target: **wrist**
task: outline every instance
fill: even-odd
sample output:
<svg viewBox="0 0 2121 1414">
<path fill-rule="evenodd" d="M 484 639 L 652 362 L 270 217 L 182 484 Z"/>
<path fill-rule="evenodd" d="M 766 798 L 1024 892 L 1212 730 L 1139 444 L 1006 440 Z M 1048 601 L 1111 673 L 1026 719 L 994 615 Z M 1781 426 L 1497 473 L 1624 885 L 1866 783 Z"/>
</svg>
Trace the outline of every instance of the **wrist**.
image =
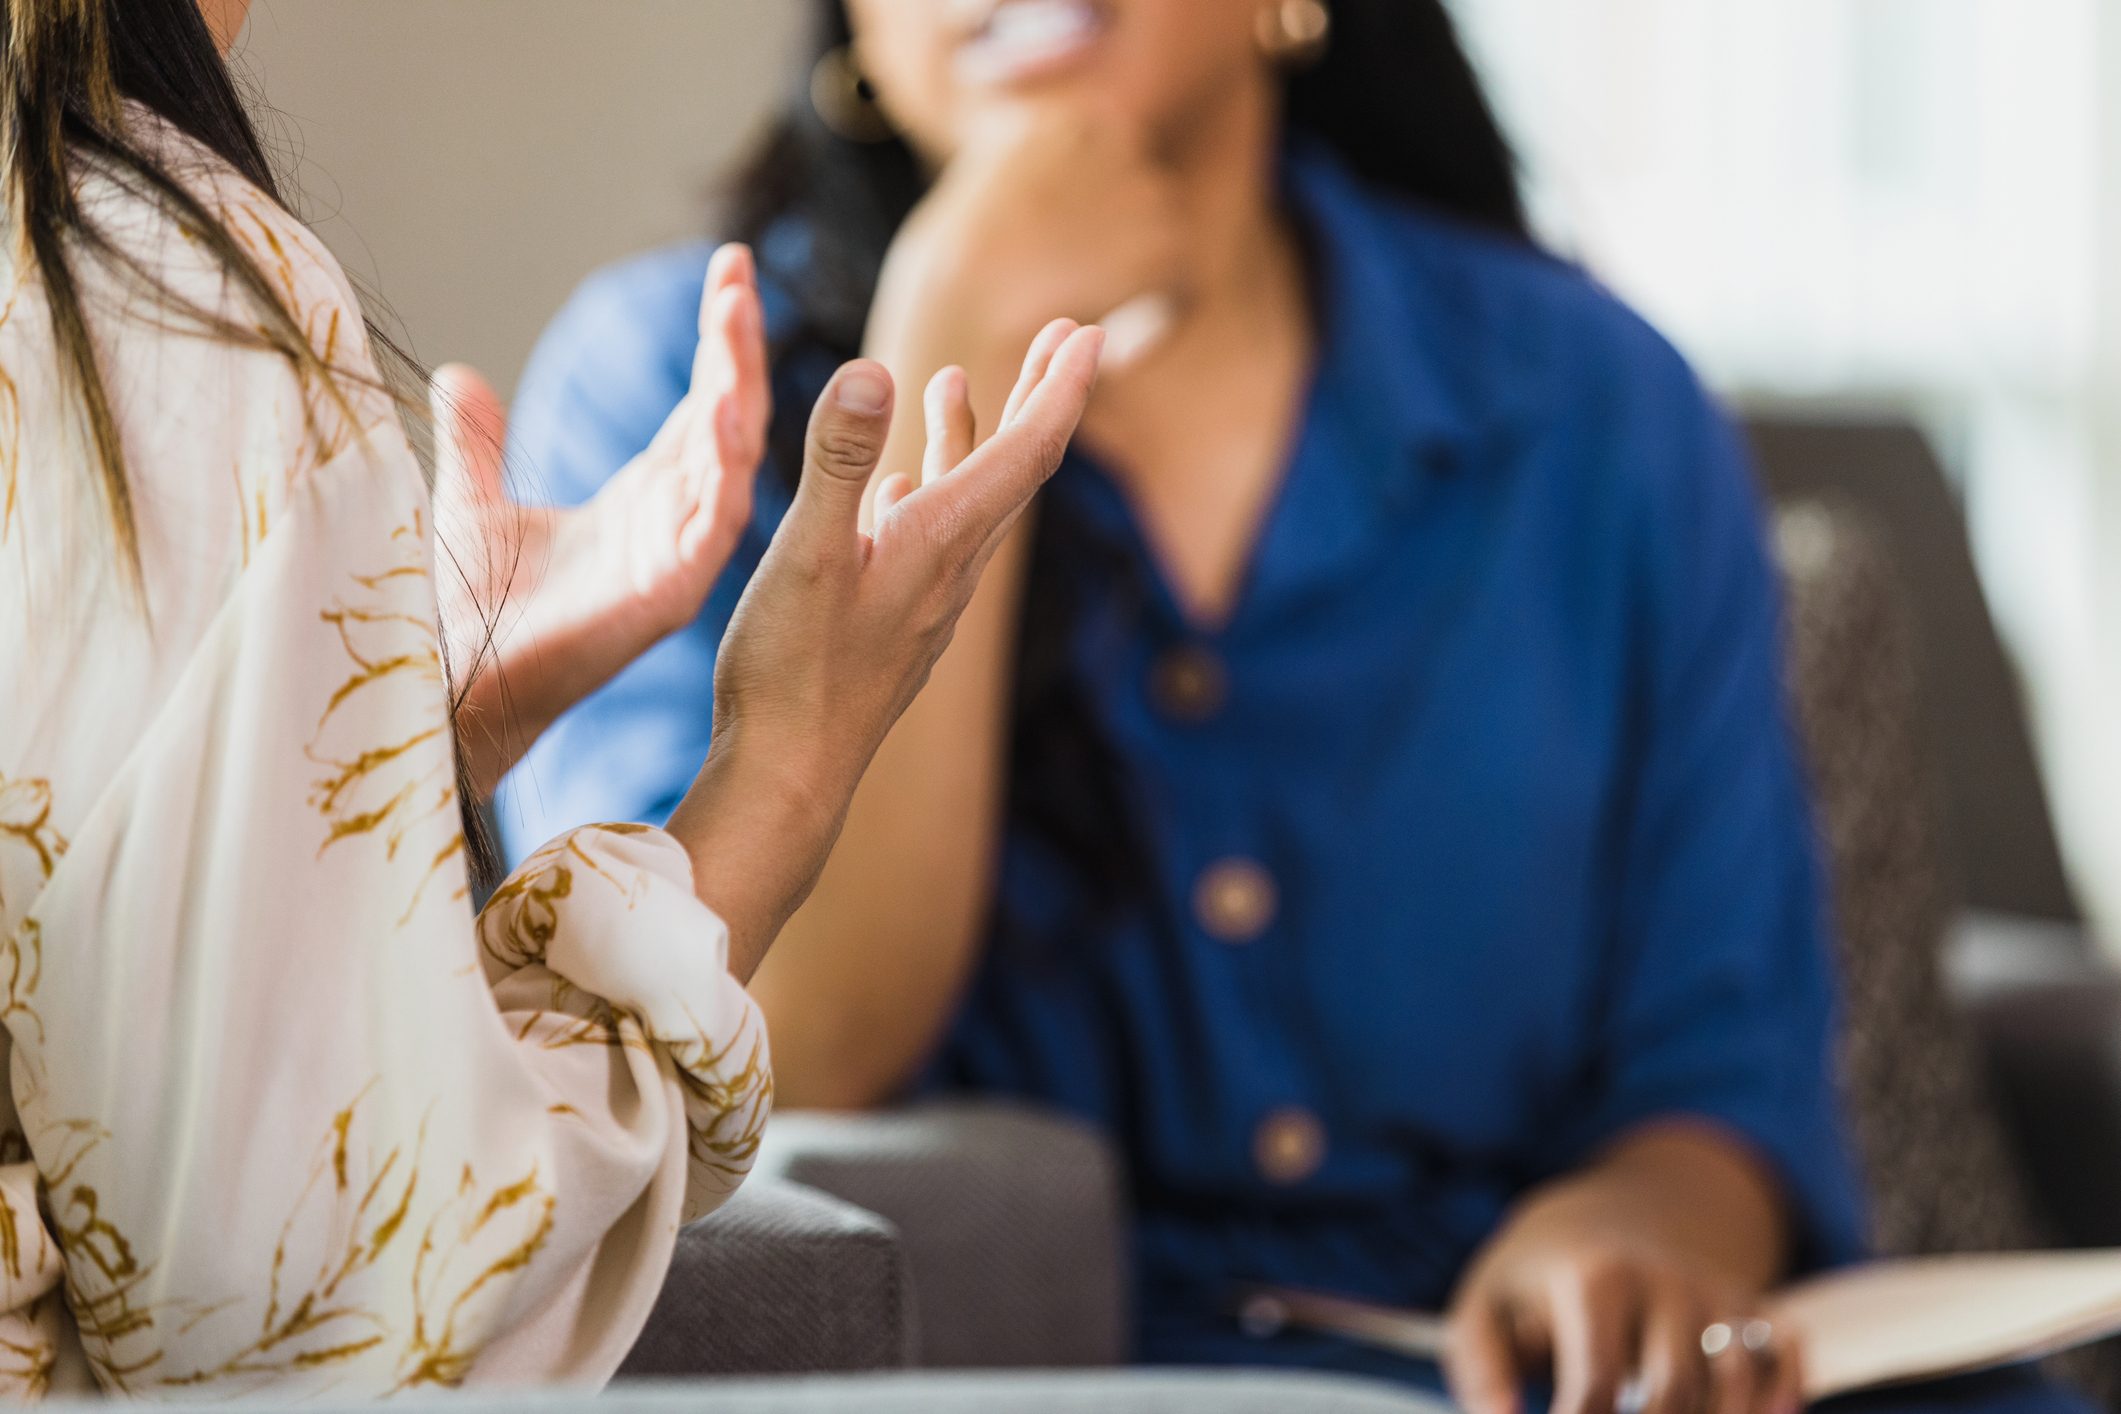
<svg viewBox="0 0 2121 1414">
<path fill-rule="evenodd" d="M 513 724 L 532 738 L 600 688 L 648 649 L 685 624 L 653 622 L 644 610 L 602 613 L 593 619 L 572 615 L 558 620 L 531 612 L 512 625 L 494 652 L 493 673 L 506 697 Z"/>
<path fill-rule="evenodd" d="M 535 683 L 535 675 L 513 667 L 505 656 L 498 654 L 477 667 L 454 704 L 452 728 L 466 767 L 469 784 L 479 800 L 490 799 L 503 779 L 541 735 L 555 723 L 560 712 L 552 710 Z"/>
<path fill-rule="evenodd" d="M 731 972 L 747 981 L 789 917 L 804 900 L 837 833 L 846 808 L 846 793 L 833 790 L 810 770 L 797 765 L 801 754 L 776 750 L 755 738 L 738 742 L 730 732 L 718 729 L 709 757 L 666 827 L 692 859 L 696 895 L 722 918 L 731 931 Z"/>
</svg>

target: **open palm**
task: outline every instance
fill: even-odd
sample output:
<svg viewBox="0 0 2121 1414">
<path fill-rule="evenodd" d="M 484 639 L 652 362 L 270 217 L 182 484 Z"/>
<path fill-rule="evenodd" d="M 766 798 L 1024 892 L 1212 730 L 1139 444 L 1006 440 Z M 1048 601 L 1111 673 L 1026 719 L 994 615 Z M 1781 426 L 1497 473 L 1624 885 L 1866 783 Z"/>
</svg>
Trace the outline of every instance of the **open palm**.
<svg viewBox="0 0 2121 1414">
<path fill-rule="evenodd" d="M 541 729 L 657 641 L 695 618 L 749 521 L 771 410 L 763 322 L 752 255 L 742 246 L 724 246 L 711 262 L 701 302 L 700 337 L 690 389 L 649 446 L 580 508 L 524 504 L 508 495 L 503 477 L 506 416 L 490 384 L 469 368 L 453 366 L 437 372 L 433 396 L 437 443 L 436 515 L 445 557 L 438 576 L 445 644 L 463 695 L 457 717 L 475 781 L 490 789 Z"/>
</svg>

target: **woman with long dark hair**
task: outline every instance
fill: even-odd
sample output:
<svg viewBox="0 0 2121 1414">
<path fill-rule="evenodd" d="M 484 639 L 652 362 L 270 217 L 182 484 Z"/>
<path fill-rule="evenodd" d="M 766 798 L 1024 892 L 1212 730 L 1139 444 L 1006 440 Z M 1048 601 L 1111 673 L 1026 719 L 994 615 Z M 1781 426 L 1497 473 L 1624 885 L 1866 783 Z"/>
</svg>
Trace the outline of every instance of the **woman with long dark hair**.
<svg viewBox="0 0 2121 1414">
<path fill-rule="evenodd" d="M 442 540 L 459 554 L 438 639 L 434 508 L 340 269 L 283 206 L 219 51 L 244 21 L 238 0 L 0 0 L 0 286 L 0 1058 L 0 1390 L 16 1398 L 90 1386 L 147 1397 L 373 1395 L 470 1382 L 607 1379 L 647 1319 L 683 1216 L 715 1207 L 749 1170 L 771 1095 L 765 1033 L 743 983 L 817 873 L 865 763 L 938 654 L 989 555 L 1057 459 L 1088 394 L 1102 336 L 1057 323 L 1036 343 L 1005 427 L 975 451 L 961 374 L 938 382 L 923 482 L 891 481 L 868 533 L 858 522 L 892 412 L 889 372 L 866 362 L 836 372 L 817 404 L 794 502 L 722 648 L 716 739 L 667 828 L 579 828 L 539 849 L 473 920 L 463 810 L 512 760 L 523 733 L 494 726 L 504 706 L 549 718 L 698 608 L 741 531 L 769 412 L 761 318 L 748 254 L 732 246 L 702 275 L 688 395 L 605 493 L 577 512 L 508 503 L 500 489 L 492 394 L 461 370 L 443 380 Z"/>
<path fill-rule="evenodd" d="M 1119 1141 L 1132 1174 L 1142 1359 L 1320 1364 L 1435 1377 L 1318 1337 L 1247 1333 L 1232 1312 L 1250 1283 L 1284 1283 L 1451 1313 L 1447 1377 L 1464 1404 L 1489 1414 L 1551 1376 L 1564 1411 L 1607 1410 L 1631 1386 L 1651 1410 L 1793 1408 L 1801 1355 L 1753 1316 L 1771 1283 L 1858 1250 L 1859 1215 L 1830 1085 L 1825 915 L 1803 782 L 1781 698 L 1776 591 L 1737 439 L 1675 352 L 1528 234 L 1506 146 L 1439 0 L 824 0 L 794 102 L 738 184 L 732 228 L 758 246 L 778 388 L 794 403 L 840 358 L 866 352 L 910 380 L 956 365 L 982 383 L 1047 310 L 1108 321 L 1111 356 L 1078 446 L 999 559 L 930 683 L 881 750 L 817 890 L 758 979 L 790 1105 L 870 1107 L 917 1088 L 1023 1097 L 1085 1116 Z M 642 444 L 683 387 L 686 305 L 705 247 L 653 254 L 593 279 L 547 336 L 518 402 L 519 464 L 565 497 L 588 496 Z M 701 616 L 561 723 L 505 804 L 503 829 L 666 812 L 712 722 L 705 690 L 756 539 Z M 771 524 L 786 483 L 766 480 L 760 524 Z M 781 426 L 774 460 L 792 468 L 795 428 Z"/>
</svg>

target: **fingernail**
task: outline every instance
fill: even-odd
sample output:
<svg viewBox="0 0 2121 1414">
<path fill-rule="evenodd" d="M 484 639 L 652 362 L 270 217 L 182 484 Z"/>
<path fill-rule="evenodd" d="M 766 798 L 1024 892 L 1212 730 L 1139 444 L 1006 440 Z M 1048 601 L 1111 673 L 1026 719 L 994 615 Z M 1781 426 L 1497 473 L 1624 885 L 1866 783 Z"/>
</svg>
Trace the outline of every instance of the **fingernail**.
<svg viewBox="0 0 2121 1414">
<path fill-rule="evenodd" d="M 842 376 L 835 395 L 840 406 L 857 414 L 872 415 L 881 412 L 885 406 L 889 395 L 889 385 L 879 376 L 869 371 L 857 369 Z"/>
</svg>

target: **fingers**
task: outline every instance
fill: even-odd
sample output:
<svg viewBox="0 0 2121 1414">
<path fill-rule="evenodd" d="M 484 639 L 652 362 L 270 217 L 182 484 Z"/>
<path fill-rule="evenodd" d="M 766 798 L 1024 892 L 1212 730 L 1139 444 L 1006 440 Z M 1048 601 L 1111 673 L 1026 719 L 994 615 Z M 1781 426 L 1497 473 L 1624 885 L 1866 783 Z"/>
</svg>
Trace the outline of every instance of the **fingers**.
<svg viewBox="0 0 2121 1414">
<path fill-rule="evenodd" d="M 711 303 L 715 295 L 726 289 L 756 286 L 755 259 L 749 247 L 741 243 L 728 243 L 717 248 L 711 257 L 706 279 L 703 307 Z M 703 322 L 702 333 L 707 333 Z"/>
<path fill-rule="evenodd" d="M 1018 380 L 1008 400 L 996 431 L 1008 430 L 1046 375 L 1053 358 L 1068 339 L 1074 336 L 1080 327 L 1074 320 L 1058 319 L 1045 326 L 1030 345 Z"/>
<path fill-rule="evenodd" d="M 1617 1407 L 1622 1386 L 1632 1371 L 1639 1320 L 1639 1294 L 1632 1279 L 1619 1267 L 1572 1271 L 1557 1276 L 1550 1296 L 1555 1368 L 1554 1414 L 1606 1414 Z"/>
<path fill-rule="evenodd" d="M 1640 1366 L 1646 1398 L 1645 1414 L 1695 1414 L 1709 1407 L 1711 1377 L 1701 1338 L 1708 1321 L 1703 1306 L 1682 1293 L 1669 1292 L 1653 1301 L 1643 1323 Z"/>
<path fill-rule="evenodd" d="M 684 503 L 675 513 L 680 519 L 677 544 L 680 559 L 688 565 L 717 560 L 714 568 L 717 572 L 750 519 L 757 466 L 763 455 L 763 441 L 752 442 L 753 434 L 741 425 L 742 411 L 725 401 L 714 415 L 713 434 L 718 453 L 711 466 L 696 468 Z"/>
<path fill-rule="evenodd" d="M 970 541 L 975 548 L 990 548 L 1057 468 L 1082 415 L 1096 381 L 1103 343 L 1103 332 L 1094 326 L 1072 330 L 1044 363 L 1044 375 L 1018 409 L 1013 423 L 982 446 L 960 469 L 924 495 L 930 498 L 927 512 L 939 518 L 947 538 Z"/>
<path fill-rule="evenodd" d="M 878 487 L 875 500 L 875 514 L 879 518 L 885 515 L 916 488 L 908 475 L 901 473 L 888 476 Z"/>
<path fill-rule="evenodd" d="M 1770 1414 L 1801 1414 L 1805 1406 L 1805 1370 L 1804 1351 L 1801 1341 L 1779 1336 L 1771 1347 L 1772 1372 L 1765 1382 L 1767 1394 L 1763 1407 Z"/>
<path fill-rule="evenodd" d="M 481 374 L 464 364 L 451 364 L 436 370 L 430 385 L 430 406 L 435 430 L 436 500 L 453 512 L 462 512 L 502 501 L 507 417 L 498 394 Z"/>
<path fill-rule="evenodd" d="M 1755 1358 L 1734 1342 L 1709 1359 L 1712 1383 L 1712 1399 L 1710 1407 L 1717 1414 L 1754 1414 L 1757 1372 Z"/>
<path fill-rule="evenodd" d="M 692 390 L 707 413 L 723 468 L 749 474 L 762 458 L 771 412 L 770 373 L 763 312 L 757 289 L 755 262 L 747 246 L 726 244 L 714 253 L 704 287 L 700 312 L 700 339 L 694 363 Z"/>
<path fill-rule="evenodd" d="M 1504 1313 L 1491 1301 L 1475 1299 L 1453 1315 L 1448 1331 L 1443 1366 L 1452 1398 L 1470 1414 L 1517 1414 L 1521 1406 L 1519 1363 Z"/>
<path fill-rule="evenodd" d="M 1803 1379 L 1801 1350 L 1793 1343 L 1779 1336 L 1772 1324 L 1759 1318 L 1715 1322 L 1701 1338 L 1712 1378 L 1711 1408 L 1718 1414 L 1796 1414 L 1803 1408 Z"/>
<path fill-rule="evenodd" d="M 804 466 L 789 521 L 799 534 L 854 536 L 859 530 L 864 492 L 880 460 L 889 431 L 894 393 L 891 377 L 883 365 L 871 360 L 858 360 L 843 367 L 830 382 L 815 407 L 809 427 Z"/>
<path fill-rule="evenodd" d="M 973 451 L 976 439 L 975 417 L 971 406 L 967 376 L 962 369 L 954 366 L 939 371 L 928 385 L 924 400 L 927 445 L 924 461 L 922 484 L 930 484 L 960 465 Z"/>
</svg>

